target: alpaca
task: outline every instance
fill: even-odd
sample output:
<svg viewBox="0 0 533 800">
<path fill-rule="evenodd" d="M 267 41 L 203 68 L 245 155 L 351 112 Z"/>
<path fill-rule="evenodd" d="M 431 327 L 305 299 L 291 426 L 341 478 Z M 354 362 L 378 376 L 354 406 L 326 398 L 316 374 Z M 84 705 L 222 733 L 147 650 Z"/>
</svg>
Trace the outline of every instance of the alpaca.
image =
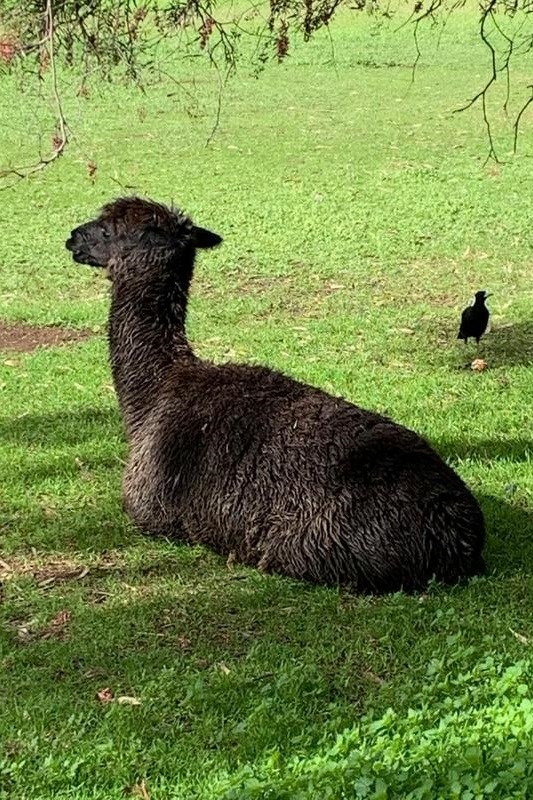
<svg viewBox="0 0 533 800">
<path fill-rule="evenodd" d="M 73 230 L 66 244 L 76 262 L 106 268 L 112 285 L 108 335 L 113 378 L 129 445 L 129 457 L 123 480 L 124 507 L 143 532 L 206 545 L 245 564 L 313 582 L 346 585 L 357 592 L 422 591 L 432 578 L 450 584 L 483 572 L 484 519 L 477 502 L 459 477 L 420 436 L 392 421 L 265 367 L 235 364 L 216 365 L 197 358 L 185 334 L 187 303 L 197 249 L 214 247 L 223 241 L 218 235 L 197 226 L 179 210 L 136 197 L 118 199 L 104 207 L 98 218 Z"/>
</svg>

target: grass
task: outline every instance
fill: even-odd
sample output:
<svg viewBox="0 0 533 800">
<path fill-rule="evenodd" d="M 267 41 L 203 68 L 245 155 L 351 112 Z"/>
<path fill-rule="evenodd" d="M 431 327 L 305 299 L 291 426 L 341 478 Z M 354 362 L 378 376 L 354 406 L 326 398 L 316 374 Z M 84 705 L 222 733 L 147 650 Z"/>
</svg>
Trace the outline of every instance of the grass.
<svg viewBox="0 0 533 800">
<path fill-rule="evenodd" d="M 328 37 L 319 37 L 257 80 L 243 73 L 226 90 L 220 129 L 208 148 L 217 79 L 201 63 L 185 66 L 196 83 L 196 116 L 169 84 L 156 84 L 144 95 L 123 86 L 92 86 L 89 98 L 77 98 L 74 84 L 65 90 L 66 113 L 76 137 L 54 169 L 3 194 L 0 285 L 3 319 L 91 327 L 96 336 L 83 344 L 0 358 L 1 428 L 0 568 L 4 584 L 0 616 L 0 799 L 110 800 L 149 793 L 153 800 L 384 798 L 525 798 L 532 795 L 533 475 L 531 468 L 533 301 L 528 193 L 533 137 L 525 117 L 521 153 L 502 167 L 483 163 L 487 146 L 479 113 L 449 113 L 480 86 L 486 57 L 474 36 L 475 16 L 459 16 L 436 52 L 429 33 L 416 83 L 410 86 L 413 45 L 407 28 L 395 34 L 364 17 L 346 15 L 333 26 L 337 65 L 333 65 Z M 451 591 L 434 586 L 422 597 L 357 598 L 330 588 L 314 587 L 228 565 L 208 551 L 146 540 L 131 528 L 120 507 L 120 479 L 125 447 L 105 358 L 106 285 L 97 274 L 72 264 L 62 246 L 67 232 L 121 190 L 116 181 L 132 190 L 185 204 L 199 222 L 225 235 L 225 246 L 199 260 L 191 307 L 190 334 L 200 352 L 209 357 L 266 363 L 399 420 L 426 435 L 472 487 L 484 507 L 489 531 L 488 576 Z M 4 160 L 32 154 L 37 98 L 4 75 L 0 84 Z M 494 331 L 479 347 L 489 369 L 478 375 L 467 368 L 476 351 L 455 341 L 459 312 L 475 288 L 492 290 Z M 140 700 L 140 706 L 97 701 L 102 689 Z M 509 135 L 494 106 L 500 147 L 509 150 Z M 98 166 L 92 182 L 86 168 L 90 159 Z"/>
</svg>

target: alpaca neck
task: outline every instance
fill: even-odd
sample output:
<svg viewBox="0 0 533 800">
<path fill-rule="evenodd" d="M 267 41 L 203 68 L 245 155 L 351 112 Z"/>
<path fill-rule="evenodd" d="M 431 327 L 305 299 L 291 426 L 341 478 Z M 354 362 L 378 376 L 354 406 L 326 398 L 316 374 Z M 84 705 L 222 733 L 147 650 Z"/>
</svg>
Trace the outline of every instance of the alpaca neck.
<svg viewBox="0 0 533 800">
<path fill-rule="evenodd" d="M 145 280 L 114 280 L 109 323 L 109 341 L 111 366 L 115 388 L 127 430 L 130 435 L 141 425 L 151 410 L 170 367 L 180 360 L 190 361 L 194 356 L 186 338 L 185 323 L 187 304 L 188 280 L 185 289 L 176 285 L 175 275 L 168 274 Z"/>
</svg>

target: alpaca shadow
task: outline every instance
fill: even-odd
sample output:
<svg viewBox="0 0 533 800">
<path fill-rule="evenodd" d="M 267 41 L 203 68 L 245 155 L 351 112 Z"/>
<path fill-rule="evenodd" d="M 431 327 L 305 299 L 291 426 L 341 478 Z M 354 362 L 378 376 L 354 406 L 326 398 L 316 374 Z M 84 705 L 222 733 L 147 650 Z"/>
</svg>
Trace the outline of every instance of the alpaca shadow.
<svg viewBox="0 0 533 800">
<path fill-rule="evenodd" d="M 482 338 L 478 348 L 469 344 L 463 347 L 465 366 L 469 367 L 474 358 L 481 358 L 486 361 L 489 367 L 516 366 L 527 366 L 533 363 L 533 322 L 521 322 L 509 325 L 495 326 L 489 335 Z"/>
</svg>

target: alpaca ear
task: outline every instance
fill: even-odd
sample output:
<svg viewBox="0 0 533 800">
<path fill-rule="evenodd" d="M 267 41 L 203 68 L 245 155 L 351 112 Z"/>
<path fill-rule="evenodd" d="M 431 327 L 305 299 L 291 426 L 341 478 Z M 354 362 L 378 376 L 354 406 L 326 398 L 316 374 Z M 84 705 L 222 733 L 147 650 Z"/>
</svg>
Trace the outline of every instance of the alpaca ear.
<svg viewBox="0 0 533 800">
<path fill-rule="evenodd" d="M 212 248 L 222 243 L 222 237 L 215 233 L 201 227 L 193 226 L 192 230 L 194 243 L 196 247 L 205 249 Z"/>
</svg>

